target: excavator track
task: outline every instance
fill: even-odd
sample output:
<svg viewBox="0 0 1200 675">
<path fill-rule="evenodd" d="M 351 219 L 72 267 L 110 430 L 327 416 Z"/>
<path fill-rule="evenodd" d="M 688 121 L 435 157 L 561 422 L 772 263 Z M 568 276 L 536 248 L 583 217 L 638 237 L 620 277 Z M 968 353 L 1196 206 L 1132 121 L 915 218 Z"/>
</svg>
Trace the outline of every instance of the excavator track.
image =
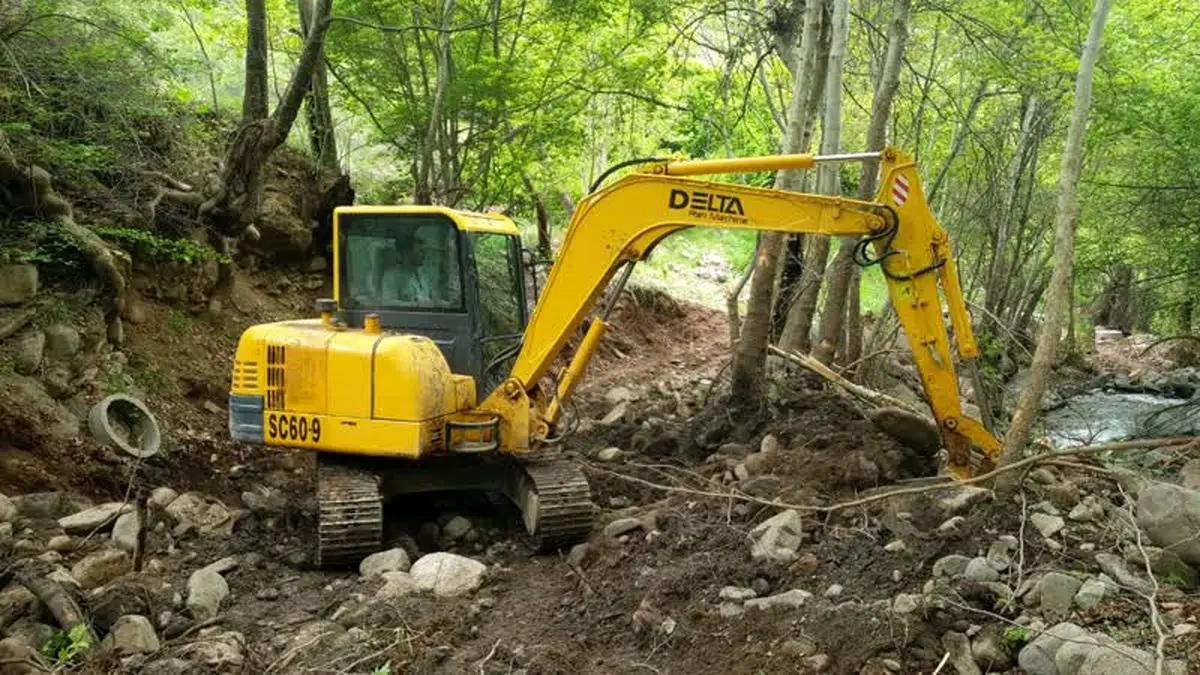
<svg viewBox="0 0 1200 675">
<path fill-rule="evenodd" d="M 335 461 L 319 455 L 317 472 L 318 528 L 317 565 L 323 568 L 355 565 L 364 557 L 379 550 L 382 545 L 383 523 L 383 501 L 380 489 L 380 479 L 376 473 L 348 464 Z"/>
<path fill-rule="evenodd" d="M 517 462 L 522 474 L 516 495 L 511 495 L 522 512 L 525 526 L 539 551 L 549 551 L 573 545 L 586 539 L 591 530 L 594 513 L 590 487 L 581 469 L 573 460 L 555 457 L 543 459 L 525 459 Z"/>
</svg>

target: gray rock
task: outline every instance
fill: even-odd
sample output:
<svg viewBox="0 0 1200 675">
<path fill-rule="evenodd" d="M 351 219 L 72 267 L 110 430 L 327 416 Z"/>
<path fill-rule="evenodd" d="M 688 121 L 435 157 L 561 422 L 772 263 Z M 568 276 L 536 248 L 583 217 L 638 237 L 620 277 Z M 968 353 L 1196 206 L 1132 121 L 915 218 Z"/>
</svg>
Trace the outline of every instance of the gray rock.
<svg viewBox="0 0 1200 675">
<path fill-rule="evenodd" d="M 1106 590 L 1106 586 L 1102 581 L 1092 578 L 1085 581 L 1081 586 L 1074 598 L 1075 605 L 1082 611 L 1087 611 L 1093 608 L 1103 601 Z"/>
<path fill-rule="evenodd" d="M 938 500 L 938 505 L 946 515 L 955 515 L 966 511 L 973 506 L 985 500 L 992 498 L 993 494 L 990 490 L 973 486 L 955 486 L 946 490 L 941 491 L 942 496 Z"/>
<path fill-rule="evenodd" d="M 0 523 L 5 523 L 12 522 L 17 517 L 18 513 L 17 506 L 7 497 L 0 493 Z"/>
<path fill-rule="evenodd" d="M 998 571 L 1004 571 L 1008 569 L 1012 563 L 1010 555 L 1013 551 L 1017 550 L 1019 543 L 1016 538 L 1010 535 L 1006 535 L 997 539 L 990 547 L 986 559 L 989 565 Z"/>
<path fill-rule="evenodd" d="M 1200 492 L 1167 483 L 1153 482 L 1138 492 L 1136 522 L 1157 546 L 1173 550 L 1185 562 L 1192 565 L 1200 565 L 1200 512 Z"/>
<path fill-rule="evenodd" d="M 0 340 L 4 340 L 15 334 L 27 325 L 36 315 L 36 310 L 33 308 L 23 308 L 25 309 L 0 310 Z"/>
<path fill-rule="evenodd" d="M 827 654 L 815 654 L 815 655 L 802 659 L 801 664 L 806 670 L 806 672 L 823 672 L 829 667 L 831 660 Z"/>
<path fill-rule="evenodd" d="M 35 265 L 25 264 L 6 264 L 0 266 L 0 305 L 13 305 L 22 303 L 30 299 L 38 293 L 38 269 Z"/>
<path fill-rule="evenodd" d="M 941 558 L 934 563 L 932 571 L 934 577 L 949 577 L 954 578 L 964 574 L 972 559 L 960 554 L 951 554 Z"/>
<path fill-rule="evenodd" d="M 457 515 L 446 522 L 442 529 L 442 536 L 454 542 L 467 536 L 467 532 L 471 531 L 473 526 L 470 521 L 460 515 Z"/>
<path fill-rule="evenodd" d="M 113 625 L 109 633 L 102 642 L 102 648 L 112 650 L 122 655 L 143 654 L 152 654 L 158 652 L 160 648 L 160 643 L 154 627 L 147 617 L 139 615 L 127 615 L 119 618 Z"/>
<path fill-rule="evenodd" d="M 916 594 L 902 594 L 895 596 L 890 610 L 895 614 L 904 615 L 914 613 L 921 607 L 923 600 L 923 596 Z"/>
<path fill-rule="evenodd" d="M 719 593 L 719 597 L 724 600 L 739 602 L 755 598 L 757 594 L 753 589 L 741 587 L 728 586 L 722 588 Z"/>
<path fill-rule="evenodd" d="M 1000 580 L 1000 575 L 998 571 L 988 564 L 988 560 L 983 557 L 977 557 L 970 560 L 963 573 L 964 577 L 972 581 L 983 582 L 993 582 Z"/>
<path fill-rule="evenodd" d="M 386 583 L 377 591 L 374 597 L 375 601 L 393 601 L 400 598 L 417 593 L 421 590 L 408 572 L 400 571 L 389 571 L 381 574 Z"/>
<path fill-rule="evenodd" d="M 718 454 L 733 458 L 743 458 L 751 454 L 752 448 L 746 444 L 738 443 L 724 443 L 717 450 Z"/>
<path fill-rule="evenodd" d="M 965 516 L 954 516 L 939 524 L 938 531 L 942 533 L 949 533 L 957 531 L 965 521 Z"/>
<path fill-rule="evenodd" d="M 779 513 L 754 527 L 749 534 L 752 544 L 751 556 L 757 560 L 770 560 L 782 562 L 792 562 L 797 556 L 797 551 L 803 540 L 802 519 L 796 510 L 788 510 Z"/>
<path fill-rule="evenodd" d="M 97 588 L 108 583 L 131 570 L 131 561 L 129 555 L 124 550 L 110 549 L 102 549 L 88 555 L 76 563 L 71 569 L 71 577 L 85 590 Z"/>
<path fill-rule="evenodd" d="M 221 574 L 208 568 L 202 568 L 191 575 L 188 582 L 188 594 L 186 605 L 193 618 L 198 621 L 203 621 L 215 618 L 218 614 L 222 603 L 229 595 L 229 585 Z"/>
<path fill-rule="evenodd" d="M 940 435 L 936 426 L 928 418 L 898 407 L 885 407 L 869 411 L 867 416 L 877 428 L 890 435 L 902 444 L 912 449 L 932 456 L 939 450 L 941 443 Z"/>
<path fill-rule="evenodd" d="M 1200 490 L 1200 458 L 1188 460 L 1181 469 L 1180 476 L 1183 487 L 1192 490 Z"/>
<path fill-rule="evenodd" d="M 149 498 L 148 502 L 156 506 L 164 509 L 177 499 L 179 495 L 176 491 L 168 487 L 158 487 L 153 490 Z"/>
<path fill-rule="evenodd" d="M 610 538 L 615 538 L 642 527 L 642 522 L 636 518 L 620 518 L 609 523 L 603 530 L 605 535 Z"/>
<path fill-rule="evenodd" d="M 604 462 L 614 462 L 619 460 L 624 454 L 620 448 L 612 447 L 601 450 L 597 455 L 597 460 Z"/>
<path fill-rule="evenodd" d="M 605 400 L 612 405 L 629 402 L 635 398 L 633 393 L 629 388 L 619 385 L 609 389 L 605 394 Z"/>
<path fill-rule="evenodd" d="M 951 631 L 943 635 L 942 642 L 943 647 L 950 655 L 949 664 L 961 675 L 983 675 L 975 661 L 970 640 L 965 634 Z"/>
<path fill-rule="evenodd" d="M 817 652 L 818 647 L 812 640 L 803 637 L 785 640 L 780 646 L 779 650 L 782 655 L 792 658 L 801 658 L 813 655 Z"/>
<path fill-rule="evenodd" d="M 71 326 L 63 324 L 54 324 L 44 329 L 45 341 L 45 354 L 47 358 L 59 362 L 69 362 L 79 351 L 81 344 L 80 332 Z"/>
<path fill-rule="evenodd" d="M 244 491 L 241 496 L 242 501 L 251 512 L 263 516 L 278 515 L 286 509 L 286 500 L 282 493 L 279 489 L 266 486 L 259 486 L 254 490 Z"/>
<path fill-rule="evenodd" d="M 0 632 L 21 618 L 31 614 L 39 607 L 39 600 L 21 584 L 13 583 L 0 590 Z"/>
<path fill-rule="evenodd" d="M 114 544 L 120 549 L 132 554 L 136 552 L 141 528 L 140 518 L 136 510 L 119 516 L 113 527 L 111 538 Z"/>
<path fill-rule="evenodd" d="M 590 548 L 586 542 L 572 546 L 567 557 L 567 564 L 577 567 L 581 567 L 588 555 Z"/>
<path fill-rule="evenodd" d="M 1196 569 L 1184 562 L 1174 551 L 1155 547 L 1143 546 L 1148 555 L 1152 571 L 1166 582 L 1171 584 L 1180 585 L 1185 588 L 1194 588 L 1200 585 L 1200 574 Z M 1126 552 L 1126 560 L 1138 569 L 1144 569 L 1146 562 L 1146 557 L 1137 548 L 1129 547 Z"/>
<path fill-rule="evenodd" d="M 732 618 L 743 615 L 745 611 L 743 606 L 741 603 L 728 601 L 720 604 L 718 608 L 719 615 L 723 618 Z"/>
<path fill-rule="evenodd" d="M 1089 496 L 1073 508 L 1068 515 L 1069 520 L 1081 522 L 1097 522 L 1102 521 L 1105 515 L 1105 509 L 1103 504 L 1093 496 Z"/>
<path fill-rule="evenodd" d="M 133 512 L 133 506 L 129 504 L 113 502 L 97 506 L 58 520 L 58 525 L 69 534 L 88 534 L 94 531 L 106 529 L 113 526 L 118 516 Z"/>
<path fill-rule="evenodd" d="M 411 566 L 407 552 L 401 548 L 394 548 L 389 550 L 375 553 L 366 557 L 360 562 L 359 571 L 361 578 L 371 579 L 389 572 L 408 572 Z"/>
<path fill-rule="evenodd" d="M 13 539 L 13 523 L 9 522 L 0 522 L 0 540 Z"/>
<path fill-rule="evenodd" d="M 1055 666 L 1059 675 L 1150 675 L 1155 673 L 1156 657 L 1147 651 L 1125 645 L 1104 634 L 1086 634 L 1063 644 L 1055 654 Z M 1187 666 L 1177 661 L 1166 661 L 1162 672 L 1168 675 L 1184 675 Z"/>
<path fill-rule="evenodd" d="M 5 637 L 15 639 L 35 649 L 39 649 L 51 639 L 58 629 L 35 620 L 29 617 L 25 617 L 15 622 L 2 632 Z"/>
<path fill-rule="evenodd" d="M 32 675 L 43 674 L 51 671 L 41 665 L 37 650 L 15 638 L 6 638 L 0 641 L 0 664 L 6 664 L 3 671 L 4 675 Z"/>
<path fill-rule="evenodd" d="M 1074 603 L 1074 599 L 1081 586 L 1081 581 L 1075 577 L 1056 571 L 1045 574 L 1040 584 L 1040 600 L 1042 612 L 1048 619 L 1065 618 L 1070 612 Z"/>
<path fill-rule="evenodd" d="M 747 600 L 744 605 L 748 609 L 768 610 L 778 608 L 797 608 L 802 606 L 812 597 L 811 593 L 798 589 L 795 589 L 766 597 Z"/>
<path fill-rule="evenodd" d="M 1062 530 L 1065 526 L 1065 522 L 1060 516 L 1041 513 L 1034 513 L 1030 515 L 1030 521 L 1043 537 L 1050 538 Z"/>
<path fill-rule="evenodd" d="M 46 340 L 44 333 L 34 330 L 23 335 L 17 342 L 13 366 L 15 371 L 24 375 L 32 375 L 37 372 L 43 358 Z"/>
<path fill-rule="evenodd" d="M 1055 663 L 1056 654 L 1068 640 L 1078 640 L 1088 635 L 1087 631 L 1075 624 L 1063 622 L 1055 625 L 1039 635 L 1032 641 L 1025 645 L 1018 654 L 1018 666 L 1029 675 L 1058 675 L 1058 670 Z"/>
<path fill-rule="evenodd" d="M 411 567 L 410 574 L 418 589 L 422 591 L 431 591 L 439 597 L 451 597 L 463 595 L 472 592 L 481 586 L 486 568 L 484 564 L 472 559 L 450 553 L 439 552 L 427 554 L 418 559 Z"/>
<path fill-rule="evenodd" d="M 199 635 L 202 639 L 193 640 L 185 644 L 179 651 L 180 656 L 208 667 L 207 672 L 220 672 L 237 671 L 244 663 L 245 637 L 240 633 L 231 631 L 221 632 L 201 631 Z"/>
<path fill-rule="evenodd" d="M 885 545 L 884 550 L 887 552 L 897 553 L 907 551 L 907 546 L 903 540 L 896 540 Z"/>
<path fill-rule="evenodd" d="M 610 411 L 599 423 L 603 426 L 613 426 L 624 418 L 628 409 L 628 402 L 624 401 L 615 405 Z"/>
<path fill-rule="evenodd" d="M 1096 561 L 1104 572 L 1115 580 L 1117 584 L 1131 589 L 1139 593 L 1146 594 L 1154 593 L 1154 586 L 1152 582 L 1130 571 L 1122 558 L 1114 554 L 1102 552 L 1096 554 Z"/>
<path fill-rule="evenodd" d="M 1012 656 L 1000 626 L 996 624 L 989 624 L 981 629 L 971 640 L 971 651 L 976 664 L 985 672 L 1003 672 L 1009 670 L 1012 666 Z"/>
<path fill-rule="evenodd" d="M 834 598 L 839 596 L 843 593 L 844 589 L 843 585 L 837 584 L 833 584 L 828 587 L 824 593 L 824 597 L 829 598 Z"/>
<path fill-rule="evenodd" d="M 232 524 L 232 514 L 221 502 L 194 492 L 181 494 L 166 507 L 166 512 L 176 524 L 188 529 L 194 529 L 201 534 L 227 533 Z"/>
</svg>

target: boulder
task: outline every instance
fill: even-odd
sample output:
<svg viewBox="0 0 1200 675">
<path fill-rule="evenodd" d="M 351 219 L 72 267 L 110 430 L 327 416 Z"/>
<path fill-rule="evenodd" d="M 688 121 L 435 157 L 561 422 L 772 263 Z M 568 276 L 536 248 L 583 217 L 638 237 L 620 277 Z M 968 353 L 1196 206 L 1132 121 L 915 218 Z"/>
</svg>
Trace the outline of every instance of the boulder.
<svg viewBox="0 0 1200 675">
<path fill-rule="evenodd" d="M 35 265 L 23 264 L 5 264 L 0 266 L 0 305 L 13 305 L 22 303 L 30 299 L 38 293 L 38 269 Z"/>
<path fill-rule="evenodd" d="M 41 649 L 59 629 L 27 617 L 15 622 L 2 632 L 5 637 L 15 639 L 35 649 Z"/>
<path fill-rule="evenodd" d="M 1055 666 L 1059 675 L 1153 675 L 1156 671 L 1156 657 L 1150 652 L 1123 644 L 1106 635 L 1100 634 L 1086 634 L 1064 642 L 1055 654 Z M 1187 666 L 1178 661 L 1165 661 L 1162 673 L 1166 675 L 1184 675 Z"/>
<path fill-rule="evenodd" d="M 1081 522 L 1098 522 L 1103 520 L 1105 516 L 1105 507 L 1095 496 L 1089 496 L 1072 508 L 1068 516 L 1069 520 Z"/>
<path fill-rule="evenodd" d="M 0 493 L 0 523 L 12 522 L 17 517 L 18 511 L 17 506 L 6 496 Z"/>
<path fill-rule="evenodd" d="M 1120 585 L 1132 589 L 1138 593 L 1149 594 L 1154 592 L 1154 583 L 1130 571 L 1122 558 L 1114 554 L 1102 552 L 1096 554 L 1095 558 L 1098 564 L 1105 573 L 1111 577 Z"/>
<path fill-rule="evenodd" d="M 1016 538 L 1010 535 L 1005 535 L 997 539 L 990 547 L 986 559 L 989 565 L 998 571 L 1003 571 L 1008 569 L 1012 563 L 1010 554 L 1018 549 L 1019 543 Z"/>
<path fill-rule="evenodd" d="M 139 615 L 126 615 L 118 619 L 102 642 L 101 647 L 114 651 L 122 655 L 143 654 L 153 654 L 160 650 L 159 640 L 153 625 L 147 617 Z"/>
<path fill-rule="evenodd" d="M 794 589 L 785 592 L 762 598 L 749 599 L 745 603 L 745 608 L 750 609 L 767 610 L 777 608 L 797 608 L 802 606 L 812 597 L 811 593 L 798 589 Z"/>
<path fill-rule="evenodd" d="M 1042 536 L 1046 538 L 1050 538 L 1062 530 L 1065 526 L 1065 522 L 1060 516 L 1041 513 L 1035 513 L 1030 515 L 1030 521 Z"/>
<path fill-rule="evenodd" d="M 1074 604 L 1074 600 L 1082 584 L 1080 580 L 1070 575 L 1061 572 L 1053 571 L 1045 575 L 1039 585 L 1040 591 L 1040 604 L 1042 612 L 1048 619 L 1065 618 L 1070 612 Z"/>
<path fill-rule="evenodd" d="M 601 450 L 597 455 L 597 460 L 604 462 L 614 462 L 619 460 L 624 454 L 620 448 L 612 447 Z"/>
<path fill-rule="evenodd" d="M 634 395 L 630 389 L 624 386 L 619 385 L 609 389 L 605 394 L 605 399 L 609 404 L 616 405 L 622 403 L 626 403 L 634 399 Z"/>
<path fill-rule="evenodd" d="M 0 309 L 0 340 L 6 339 L 15 334 L 27 325 L 36 315 L 36 310 L 31 308 L 7 310 Z"/>
<path fill-rule="evenodd" d="M 46 338 L 43 332 L 35 330 L 23 335 L 17 342 L 13 366 L 16 372 L 25 375 L 32 375 L 36 373 L 42 361 L 45 349 Z"/>
<path fill-rule="evenodd" d="M 4 665 L 2 672 L 6 675 L 40 675 L 51 671 L 41 666 L 37 650 L 15 638 L 6 638 L 0 641 L 0 664 Z"/>
<path fill-rule="evenodd" d="M 1136 517 L 1138 526 L 1142 528 L 1155 545 L 1172 550 L 1185 562 L 1191 565 L 1200 565 L 1200 520 L 1200 492 L 1183 487 L 1161 482 L 1152 482 L 1138 492 Z"/>
<path fill-rule="evenodd" d="M 140 518 L 137 511 L 122 514 L 115 522 L 111 535 L 112 542 L 120 549 L 133 554 L 137 550 L 141 526 Z"/>
<path fill-rule="evenodd" d="M 1018 665 L 1028 675 L 1058 675 L 1058 669 L 1055 661 L 1057 652 L 1069 641 L 1078 640 L 1088 635 L 1087 631 L 1073 623 L 1063 622 L 1049 628 L 1022 648 L 1018 655 Z"/>
<path fill-rule="evenodd" d="M 970 560 L 965 569 L 962 575 L 968 580 L 980 582 L 991 582 L 998 581 L 1000 577 L 999 573 L 994 567 L 989 564 L 987 559 L 983 557 L 977 557 Z"/>
<path fill-rule="evenodd" d="M 182 657 L 208 667 L 205 672 L 239 672 L 244 662 L 245 637 L 241 633 L 230 631 L 223 632 L 218 628 L 214 630 L 201 630 L 197 640 L 189 641 L 179 652 Z"/>
<path fill-rule="evenodd" d="M 747 600 L 755 598 L 757 594 L 753 589 L 741 587 L 729 586 L 725 586 L 719 592 L 719 598 L 726 600 L 737 602 L 743 602 Z"/>
<path fill-rule="evenodd" d="M 976 504 L 993 497 L 993 493 L 989 489 L 967 485 L 962 486 L 954 486 L 941 491 L 940 496 L 937 503 L 946 516 L 953 516 L 966 511 Z"/>
<path fill-rule="evenodd" d="M 1200 458 L 1190 460 L 1180 469 L 1180 476 L 1183 487 L 1192 490 L 1200 490 Z"/>
<path fill-rule="evenodd" d="M 36 379 L 14 373 L 8 375 L 0 374 L 0 392 L 5 392 L 7 400 L 20 401 L 20 418 L 36 420 L 36 434 L 50 440 L 62 441 L 75 437 L 79 432 L 80 420 L 66 407 L 54 398 L 43 384 Z M 55 514 L 47 517 L 56 517 L 62 514 Z"/>
<path fill-rule="evenodd" d="M 221 604 L 229 594 L 228 584 L 221 574 L 208 568 L 202 568 L 191 575 L 188 582 L 188 594 L 186 605 L 193 618 L 198 621 L 203 621 L 214 618 L 218 615 Z"/>
<path fill-rule="evenodd" d="M 642 522 L 636 518 L 629 517 L 615 520 L 606 525 L 603 531 L 605 535 L 610 538 L 616 538 L 642 527 Z"/>
<path fill-rule="evenodd" d="M 1106 585 L 1098 579 L 1093 578 L 1085 581 L 1078 590 L 1074 598 L 1074 604 L 1081 610 L 1086 612 L 1098 605 L 1104 598 L 1106 591 Z"/>
<path fill-rule="evenodd" d="M 46 357 L 57 362 L 68 362 L 79 352 L 81 345 L 81 336 L 78 330 L 71 326 L 64 324 L 54 324 L 44 329 Z"/>
<path fill-rule="evenodd" d="M 151 493 L 148 502 L 158 507 L 165 509 L 179 497 L 178 493 L 174 490 L 168 487 L 157 487 Z"/>
<path fill-rule="evenodd" d="M 64 494 L 57 492 L 43 492 L 39 493 L 31 493 L 19 496 L 12 500 L 17 507 L 19 515 L 30 519 L 51 519 L 58 518 L 65 510 L 64 505 L 68 500 L 64 498 Z"/>
<path fill-rule="evenodd" d="M 386 583 L 375 593 L 374 600 L 387 602 L 416 593 L 421 590 L 408 572 L 400 571 L 389 571 L 381 574 Z"/>
<path fill-rule="evenodd" d="M 102 549 L 88 555 L 76 563 L 71 569 L 71 577 L 85 590 L 101 587 L 131 570 L 131 561 L 129 555 L 125 551 L 116 549 Z"/>
<path fill-rule="evenodd" d="M 69 534 L 81 534 L 85 535 L 97 530 L 106 529 L 113 526 L 118 516 L 133 512 L 133 506 L 125 503 L 112 502 L 97 506 L 58 520 L 59 526 Z"/>
<path fill-rule="evenodd" d="M 481 586 L 486 568 L 484 564 L 470 558 L 450 553 L 439 552 L 427 554 L 418 559 L 412 566 L 410 573 L 418 589 L 422 591 L 431 591 L 439 597 L 451 597 L 463 595 L 472 592 Z"/>
<path fill-rule="evenodd" d="M 942 445 L 940 435 L 934 423 L 923 416 L 898 407 L 884 407 L 870 411 L 867 416 L 877 428 L 890 435 L 906 447 L 926 455 L 934 455 Z"/>
<path fill-rule="evenodd" d="M 221 502 L 196 492 L 190 492 L 180 495 L 165 508 L 167 514 L 180 526 L 190 529 L 196 529 L 200 534 L 227 533 L 232 524 L 232 514 Z"/>
<path fill-rule="evenodd" d="M 749 534 L 752 544 L 751 556 L 757 560 L 770 560 L 789 563 L 797 557 L 797 551 L 803 540 L 802 519 L 796 510 L 788 510 L 779 513 L 754 527 Z"/>
<path fill-rule="evenodd" d="M 454 516 L 442 527 L 442 535 L 450 541 L 456 541 L 463 538 L 467 533 L 473 529 L 473 525 L 470 520 L 462 516 Z"/>
<path fill-rule="evenodd" d="M 943 648 L 950 654 L 949 663 L 959 675 L 983 675 L 976 663 L 970 640 L 965 634 L 951 631 L 946 633 L 942 639 Z"/>
<path fill-rule="evenodd" d="M 4 631 L 7 627 L 23 617 L 33 614 L 39 605 L 38 598 L 22 585 L 15 582 L 0 590 L 0 632 Z"/>
<path fill-rule="evenodd" d="M 996 624 L 985 625 L 971 640 L 971 651 L 977 665 L 985 672 L 1003 672 L 1009 670 L 1012 666 L 1012 656 L 1007 642 L 1004 638 L 1003 630 Z"/>
<path fill-rule="evenodd" d="M 360 563 L 359 570 L 361 578 L 370 579 L 390 572 L 406 572 L 410 569 L 411 565 L 407 552 L 401 548 L 394 548 L 367 556 Z"/>
<path fill-rule="evenodd" d="M 941 558 L 934 563 L 932 571 L 934 577 L 950 577 L 952 578 L 960 576 L 965 572 L 972 559 L 960 554 L 951 554 Z"/>
</svg>

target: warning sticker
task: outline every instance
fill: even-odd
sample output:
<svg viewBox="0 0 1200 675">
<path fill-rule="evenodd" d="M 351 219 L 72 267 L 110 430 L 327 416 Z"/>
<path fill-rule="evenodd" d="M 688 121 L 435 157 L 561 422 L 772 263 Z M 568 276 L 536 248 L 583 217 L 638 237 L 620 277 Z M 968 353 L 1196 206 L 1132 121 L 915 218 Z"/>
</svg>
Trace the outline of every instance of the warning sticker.
<svg viewBox="0 0 1200 675">
<path fill-rule="evenodd" d="M 906 202 L 908 197 L 910 185 L 908 179 L 901 175 L 896 177 L 892 189 L 892 196 L 896 206 L 903 206 Z"/>
</svg>

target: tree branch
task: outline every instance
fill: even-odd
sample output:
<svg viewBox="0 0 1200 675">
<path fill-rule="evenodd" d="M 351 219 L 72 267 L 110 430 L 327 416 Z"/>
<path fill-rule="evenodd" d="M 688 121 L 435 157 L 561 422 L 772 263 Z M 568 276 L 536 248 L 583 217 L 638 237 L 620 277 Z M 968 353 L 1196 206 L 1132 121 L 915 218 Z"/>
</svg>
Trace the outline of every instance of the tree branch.
<svg viewBox="0 0 1200 675">
<path fill-rule="evenodd" d="M 325 36 L 331 23 L 330 18 L 332 0 L 317 0 L 314 13 L 312 27 L 281 102 L 272 115 L 276 125 L 273 131 L 276 145 L 283 142 L 294 123 L 308 90 L 312 72 L 322 51 Z"/>
</svg>

